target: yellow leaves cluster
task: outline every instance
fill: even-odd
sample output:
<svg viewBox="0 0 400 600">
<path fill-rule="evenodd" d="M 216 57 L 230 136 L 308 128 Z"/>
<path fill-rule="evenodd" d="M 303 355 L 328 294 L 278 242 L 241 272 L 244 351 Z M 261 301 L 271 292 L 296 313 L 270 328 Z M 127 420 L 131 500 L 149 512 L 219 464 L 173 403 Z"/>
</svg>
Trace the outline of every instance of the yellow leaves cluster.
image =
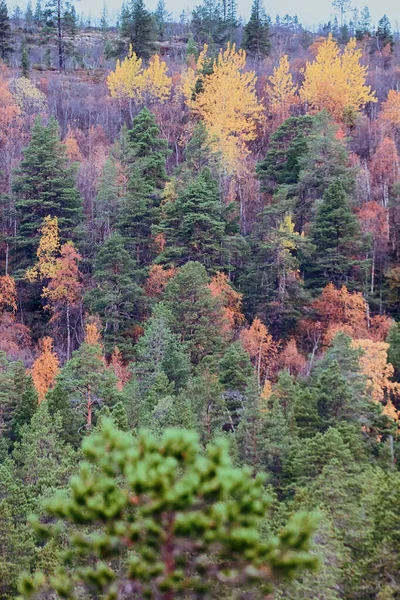
<svg viewBox="0 0 400 600">
<path fill-rule="evenodd" d="M 391 380 L 393 376 L 394 370 L 392 364 L 387 362 L 387 352 L 389 347 L 388 343 L 380 341 L 375 341 L 368 339 L 357 339 L 352 342 L 352 347 L 363 350 L 359 360 L 360 367 L 363 373 L 367 378 L 368 385 L 374 402 L 381 403 L 387 400 L 383 412 L 395 420 L 399 420 L 399 416 L 391 401 L 387 399 L 393 391 L 398 394 L 400 386 Z"/>
<path fill-rule="evenodd" d="M 46 95 L 37 88 L 35 84 L 25 77 L 21 77 L 12 82 L 12 92 L 16 103 L 22 112 L 26 114 L 35 114 L 43 112 L 47 109 L 47 100 Z"/>
<path fill-rule="evenodd" d="M 289 63 L 288 56 L 284 55 L 280 61 L 278 67 L 274 67 L 273 73 L 268 79 L 266 90 L 267 95 L 270 104 L 269 108 L 274 118 L 281 122 L 287 119 L 290 115 L 290 108 L 298 103 L 298 98 L 297 94 L 298 86 L 293 83 L 293 79 L 289 69 Z"/>
<path fill-rule="evenodd" d="M 142 101 L 146 95 L 149 100 L 156 100 L 163 103 L 170 97 L 172 85 L 172 78 L 168 77 L 166 63 L 160 60 L 159 55 L 154 55 L 151 59 L 147 69 L 143 69 L 142 64 L 142 60 L 133 52 L 131 46 L 129 54 L 122 62 L 117 61 L 115 70 L 110 73 L 106 81 L 111 97 L 121 99 L 126 98 L 138 101 Z"/>
<path fill-rule="evenodd" d="M 203 90 L 192 99 L 192 91 L 190 96 L 186 96 L 186 102 L 205 123 L 210 140 L 216 151 L 220 152 L 227 171 L 233 174 L 240 170 L 245 158 L 249 153 L 246 143 L 255 139 L 257 123 L 263 121 L 263 109 L 257 99 L 255 85 L 257 80 L 254 71 L 245 71 L 246 59 L 246 53 L 242 50 L 236 50 L 235 45 L 228 45 L 225 51 L 220 51 L 218 57 L 214 60 L 212 72 L 203 78 Z M 205 55 L 199 60 L 205 61 Z M 186 84 L 188 93 L 190 86 Z"/>
<path fill-rule="evenodd" d="M 44 224 L 40 230 L 41 236 L 37 252 L 38 261 L 35 266 L 27 270 L 25 277 L 31 283 L 39 279 L 50 279 L 56 276 L 57 270 L 57 257 L 60 251 L 60 243 L 58 223 L 57 217 L 51 217 L 49 214 L 44 220 Z"/>
<path fill-rule="evenodd" d="M 15 281 L 10 275 L 0 276 L 0 312 L 2 312 L 7 308 L 11 308 L 13 312 L 17 310 L 17 293 L 16 288 Z"/>
<path fill-rule="evenodd" d="M 38 395 L 39 404 L 43 401 L 48 391 L 53 385 L 56 377 L 59 371 L 59 361 L 57 356 L 53 349 L 53 340 L 49 337 L 44 337 L 39 344 L 41 352 L 39 356 L 35 361 L 32 367 L 31 372 L 33 383 Z"/>
<path fill-rule="evenodd" d="M 316 58 L 312 63 L 307 63 L 305 70 L 305 80 L 300 92 L 301 99 L 313 109 L 318 110 L 326 109 L 337 121 L 342 121 L 347 111 L 358 112 L 364 107 L 367 102 L 376 102 L 377 100 L 371 88 L 365 84 L 367 68 L 360 64 L 361 50 L 356 48 L 356 39 L 350 40 L 342 54 L 341 55 L 339 47 L 330 34 L 328 38 L 319 46 Z"/>
<path fill-rule="evenodd" d="M 208 49 L 208 46 L 205 44 L 202 51 L 201 51 L 194 67 L 188 66 L 187 70 L 182 75 L 181 79 L 180 90 L 184 96 L 187 104 L 190 108 L 192 106 L 193 96 L 197 80 L 202 76 L 202 72 L 204 68 Z"/>
<path fill-rule="evenodd" d="M 266 326 L 261 321 L 257 316 L 250 327 L 242 330 L 240 336 L 241 342 L 244 348 L 249 354 L 252 360 L 256 370 L 259 384 L 261 383 L 261 378 L 266 377 L 272 364 L 276 359 L 279 347 L 274 341 Z"/>
<path fill-rule="evenodd" d="M 395 90 L 389 90 L 387 99 L 382 105 L 381 110 L 380 117 L 383 121 L 396 128 L 400 128 L 400 92 Z"/>
</svg>

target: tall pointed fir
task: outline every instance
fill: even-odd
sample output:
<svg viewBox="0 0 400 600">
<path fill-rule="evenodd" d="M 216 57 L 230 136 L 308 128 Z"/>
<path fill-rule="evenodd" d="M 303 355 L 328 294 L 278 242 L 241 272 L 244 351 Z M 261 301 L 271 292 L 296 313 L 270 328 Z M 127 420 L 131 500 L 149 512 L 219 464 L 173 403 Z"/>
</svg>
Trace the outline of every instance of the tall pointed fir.
<svg viewBox="0 0 400 600">
<path fill-rule="evenodd" d="M 197 261 L 201 263 L 210 271 L 215 271 L 222 268 L 226 225 L 223 218 L 223 208 L 218 196 L 218 186 L 216 180 L 212 178 L 211 171 L 207 168 L 202 170 L 199 174 L 175 200 L 164 203 L 163 213 L 159 230 L 165 238 L 165 247 L 158 260 L 163 263 L 179 267 L 189 261 Z"/>
<path fill-rule="evenodd" d="M 259 60 L 266 56 L 268 56 L 271 50 L 271 44 L 269 26 L 270 20 L 265 11 L 262 0 L 254 0 L 251 11 L 251 15 L 249 21 L 244 28 L 243 48 L 252 56 L 253 56 Z"/>
<path fill-rule="evenodd" d="M 166 172 L 166 158 L 169 153 L 167 141 L 159 137 L 159 130 L 154 115 L 145 107 L 134 120 L 132 128 L 127 134 L 126 147 L 126 166 L 128 178 L 127 191 L 122 203 L 118 225 L 119 230 L 125 239 L 126 247 L 136 261 L 138 267 L 142 268 L 148 266 L 156 256 L 156 245 L 153 240 L 152 228 L 159 223 L 162 194 L 167 177 Z"/>
<path fill-rule="evenodd" d="M 20 266 L 22 267 L 30 261 L 38 245 L 40 235 L 38 231 L 45 217 L 49 215 L 58 218 L 61 239 L 65 241 L 72 237 L 81 215 L 81 200 L 75 184 L 74 169 L 70 164 L 66 156 L 65 146 L 60 142 L 57 122 L 52 117 L 46 126 L 40 119 L 36 120 L 32 130 L 31 142 L 24 151 L 24 157 L 20 165 L 14 185 L 14 191 L 16 195 L 16 207 L 19 224 L 16 240 L 17 249 L 20 256 Z"/>
<path fill-rule="evenodd" d="M 104 339 L 107 353 L 111 354 L 116 345 L 126 355 L 132 353 L 132 345 L 130 341 L 130 334 L 135 321 L 140 317 L 141 305 L 143 301 L 143 293 L 136 280 L 136 264 L 124 247 L 124 241 L 120 234 L 116 233 L 106 239 L 94 262 L 93 269 L 93 280 L 95 285 L 94 289 L 88 292 L 86 296 L 87 303 L 93 314 L 99 314 L 104 330 Z"/>
<path fill-rule="evenodd" d="M 125 6 L 122 12 L 121 25 L 121 35 L 128 40 L 129 44 L 138 57 L 143 58 L 148 58 L 154 50 L 155 28 L 155 23 L 151 14 L 146 8 L 143 0 L 130 0 L 129 4 Z"/>
<path fill-rule="evenodd" d="M 7 58 L 9 53 L 13 50 L 11 43 L 11 36 L 12 38 L 10 22 L 8 11 L 7 4 L 4 0 L 0 0 L 0 57 L 3 61 Z"/>
<path fill-rule="evenodd" d="M 339 180 L 330 186 L 325 193 L 322 201 L 317 208 L 316 216 L 311 226 L 311 240 L 315 248 L 312 259 L 304 265 L 306 284 L 315 288 L 320 289 L 331 282 L 338 286 L 348 283 L 349 279 L 354 281 L 356 276 L 355 267 L 361 265 L 357 257 L 362 248 L 359 225 L 356 217 L 352 212 L 348 198 Z"/>
</svg>

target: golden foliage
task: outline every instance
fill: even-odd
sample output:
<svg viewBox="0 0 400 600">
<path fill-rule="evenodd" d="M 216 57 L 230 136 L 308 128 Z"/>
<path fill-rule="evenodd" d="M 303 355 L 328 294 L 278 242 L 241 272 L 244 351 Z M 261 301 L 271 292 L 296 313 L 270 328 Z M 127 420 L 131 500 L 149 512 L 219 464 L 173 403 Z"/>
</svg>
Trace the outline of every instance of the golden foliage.
<svg viewBox="0 0 400 600">
<path fill-rule="evenodd" d="M 246 143 L 255 139 L 257 123 L 263 121 L 263 109 L 256 96 L 255 84 L 257 79 L 253 71 L 245 71 L 246 61 L 246 53 L 242 50 L 236 50 L 235 45 L 228 45 L 225 51 L 221 50 L 213 65 L 213 72 L 203 77 L 203 90 L 197 94 L 195 98 L 187 97 L 186 102 L 205 123 L 210 140 L 215 150 L 221 152 L 222 159 L 228 172 L 233 173 L 240 171 L 245 158 L 249 153 Z"/>
<path fill-rule="evenodd" d="M 54 273 L 50 279 L 49 285 L 43 289 L 43 297 L 47 298 L 51 301 L 53 311 L 57 303 L 72 305 L 79 303 L 81 295 L 82 285 L 80 281 L 80 273 L 78 267 L 78 263 L 82 258 L 75 248 L 73 242 L 68 242 L 60 247 L 60 256 L 56 258 L 56 263 Z"/>
<path fill-rule="evenodd" d="M 15 281 L 10 275 L 0 276 L 0 312 L 2 312 L 7 308 L 11 308 L 13 312 L 17 310 L 17 293 L 16 288 Z"/>
<path fill-rule="evenodd" d="M 57 256 L 60 250 L 60 244 L 58 222 L 57 217 L 52 217 L 49 215 L 44 219 L 44 223 L 40 230 L 41 236 L 37 252 L 38 261 L 37 264 L 26 272 L 25 276 L 28 281 L 33 282 L 39 279 L 51 278 L 55 276 L 57 269 Z"/>
<path fill-rule="evenodd" d="M 162 265 L 152 265 L 150 269 L 149 274 L 144 286 L 145 291 L 147 296 L 151 298 L 159 298 L 162 294 L 169 280 L 175 276 L 177 271 L 176 268 L 165 269 Z"/>
<path fill-rule="evenodd" d="M 209 47 L 205 44 L 202 51 L 201 51 L 194 67 L 189 66 L 186 71 L 182 74 L 181 78 L 180 87 L 180 91 L 185 98 L 186 102 L 188 106 L 192 106 L 193 95 L 195 90 L 195 86 L 197 81 L 202 75 L 202 71 L 204 67 L 207 53 Z"/>
<path fill-rule="evenodd" d="M 100 323 L 98 319 L 94 317 L 86 324 L 85 329 L 85 337 L 84 342 L 90 345 L 101 345 L 101 327 Z"/>
<path fill-rule="evenodd" d="M 250 328 L 242 330 L 240 334 L 241 341 L 244 348 L 249 354 L 257 371 L 258 381 L 260 385 L 262 376 L 266 377 L 271 368 L 272 364 L 276 361 L 278 350 L 278 344 L 275 343 L 267 328 L 257 316 L 253 321 Z"/>
<path fill-rule="evenodd" d="M 31 372 L 32 377 L 35 388 L 38 394 L 39 403 L 44 399 L 48 391 L 53 385 L 56 377 L 59 371 L 59 363 L 57 355 L 53 350 L 53 340 L 49 337 L 44 337 L 39 344 L 41 352 L 39 356 L 35 361 L 32 367 Z"/>
<path fill-rule="evenodd" d="M 112 356 L 111 355 L 110 365 L 118 381 L 117 384 L 117 389 L 122 391 L 124 386 L 129 379 L 129 371 L 125 366 L 123 361 L 122 354 L 118 347 L 115 346 Z"/>
<path fill-rule="evenodd" d="M 289 63 L 288 56 L 284 55 L 280 60 L 278 67 L 274 67 L 273 73 L 268 79 L 266 90 L 270 105 L 270 111 L 275 119 L 282 122 L 290 116 L 291 107 L 298 103 L 298 99 L 297 92 L 298 86 L 293 83 L 293 79 L 289 69 Z"/>
<path fill-rule="evenodd" d="M 317 56 L 313 62 L 308 62 L 305 69 L 305 79 L 299 94 L 303 101 L 314 110 L 326 109 L 338 122 L 343 120 L 347 111 L 358 112 L 364 107 L 367 102 L 376 102 L 377 100 L 371 88 L 365 84 L 367 68 L 360 64 L 361 50 L 357 48 L 355 39 L 350 40 L 342 54 L 337 43 L 330 34 L 326 40 L 319 46 Z"/>
<path fill-rule="evenodd" d="M 115 71 L 110 72 L 106 82 L 112 98 L 128 98 L 137 101 L 142 101 L 145 94 L 151 102 L 151 100 L 156 100 L 162 103 L 169 99 L 171 92 L 172 84 L 172 80 L 167 74 L 167 67 L 165 62 L 161 60 L 158 55 L 154 55 L 151 59 L 147 69 L 142 69 L 142 59 L 138 58 L 130 46 L 130 51 L 127 57 L 121 62 L 117 60 Z"/>
<path fill-rule="evenodd" d="M 232 330 L 241 325 L 245 322 L 245 318 L 242 312 L 242 294 L 235 291 L 229 283 L 227 275 L 222 272 L 218 272 L 211 281 L 208 286 L 213 296 L 221 299 L 222 304 L 224 311 L 224 315 L 230 329 Z"/>
<path fill-rule="evenodd" d="M 386 101 L 382 103 L 380 117 L 383 121 L 396 128 L 400 128 L 400 92 L 395 90 L 389 90 L 388 95 Z"/>
<path fill-rule="evenodd" d="M 352 342 L 353 347 L 363 351 L 359 359 L 359 363 L 362 371 L 367 378 L 368 385 L 373 401 L 377 403 L 383 403 L 389 397 L 392 392 L 399 392 L 400 388 L 400 384 L 391 381 L 394 371 L 392 364 L 387 362 L 387 352 L 390 345 L 382 341 L 378 342 L 368 339 L 357 339 Z M 395 414 L 392 409 L 391 403 L 388 403 L 387 408 L 384 412 L 395 419 Z"/>
<path fill-rule="evenodd" d="M 301 355 L 297 347 L 296 339 L 291 338 L 288 342 L 280 356 L 280 360 L 282 367 L 288 370 L 291 375 L 298 375 L 304 373 L 306 366 L 307 362 L 303 355 Z"/>
<path fill-rule="evenodd" d="M 79 148 L 77 140 L 72 129 L 68 126 L 68 131 L 66 136 L 64 142 L 66 149 L 66 154 L 69 159 L 74 162 L 80 162 L 84 159 Z"/>
</svg>

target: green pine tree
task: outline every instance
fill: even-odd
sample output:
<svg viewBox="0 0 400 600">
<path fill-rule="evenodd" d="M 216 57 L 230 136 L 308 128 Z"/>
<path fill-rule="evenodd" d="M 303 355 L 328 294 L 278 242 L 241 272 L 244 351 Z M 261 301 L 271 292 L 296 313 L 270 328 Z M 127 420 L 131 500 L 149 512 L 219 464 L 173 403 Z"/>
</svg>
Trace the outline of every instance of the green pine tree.
<svg viewBox="0 0 400 600">
<path fill-rule="evenodd" d="M 378 49 L 381 50 L 389 44 L 391 50 L 393 49 L 394 43 L 392 31 L 390 21 L 386 14 L 379 20 L 375 35 L 377 40 Z"/>
<path fill-rule="evenodd" d="M 30 264 L 37 248 L 40 235 L 38 231 L 46 216 L 58 217 L 61 238 L 64 242 L 72 237 L 81 215 L 81 200 L 75 184 L 74 170 L 66 158 L 65 147 L 60 141 L 58 133 L 58 126 L 55 119 L 51 118 L 47 125 L 38 118 L 33 126 L 31 142 L 24 151 L 24 157 L 18 170 L 14 185 L 14 191 L 16 195 L 16 208 L 19 219 L 19 226 L 16 242 L 20 257 L 19 267 L 23 269 L 25 262 Z"/>
<path fill-rule="evenodd" d="M 268 56 L 271 50 L 270 28 L 270 19 L 265 11 L 262 0 L 253 0 L 251 11 L 251 15 L 249 21 L 244 28 L 243 48 L 251 55 L 260 60 L 266 56 Z"/>
<path fill-rule="evenodd" d="M 347 196 L 341 182 L 337 181 L 330 186 L 325 193 L 322 201 L 317 207 L 315 218 L 311 226 L 310 238 L 315 248 L 311 261 L 304 265 L 306 284 L 319 290 L 331 282 L 339 286 L 345 284 L 356 277 L 354 270 L 356 266 L 360 267 L 362 263 L 355 258 L 362 248 L 361 234 L 357 218 L 353 213 Z"/>
<path fill-rule="evenodd" d="M 132 343 L 129 336 L 133 325 L 140 315 L 143 305 L 143 293 L 137 281 L 136 265 L 124 247 L 124 240 L 120 234 L 115 233 L 106 239 L 95 259 L 93 266 L 93 280 L 95 287 L 86 294 L 86 301 L 92 313 L 100 316 L 104 330 L 104 337 L 106 353 L 111 354 L 116 344 L 121 351 L 127 354 L 132 354 Z"/>
<path fill-rule="evenodd" d="M 197 364 L 208 355 L 217 356 L 224 348 L 226 343 L 223 326 L 224 316 L 220 302 L 217 298 L 213 297 L 207 285 L 209 281 L 204 267 L 199 262 L 188 262 L 182 267 L 174 278 L 167 284 L 165 292 L 165 304 L 171 314 L 170 326 L 173 332 L 180 336 L 181 342 L 185 344 L 188 350 L 192 363 Z"/>
<path fill-rule="evenodd" d="M 155 27 L 155 23 L 151 14 L 146 8 L 143 0 L 130 0 L 129 5 L 125 7 L 125 11 L 122 13 L 121 26 L 121 35 L 126 38 L 137 56 L 143 58 L 148 58 L 154 51 Z"/>
<path fill-rule="evenodd" d="M 121 587 L 137 590 L 141 596 L 172 598 L 184 596 L 215 594 L 217 584 L 223 594 L 246 587 L 269 594 L 273 583 L 285 577 L 289 578 L 316 564 L 308 551 L 314 522 L 309 514 L 296 515 L 273 540 L 263 540 L 261 526 L 270 503 L 263 486 L 263 477 L 253 478 L 248 469 L 233 468 L 226 443 L 220 441 L 209 447 L 204 455 L 194 432 L 167 429 L 160 441 L 145 431 L 140 432 L 137 438 L 116 429 L 110 421 L 105 421 L 101 430 L 83 443 L 83 450 L 86 460 L 72 484 L 69 494 L 55 497 L 48 509 L 51 514 L 74 526 L 71 533 L 67 532 L 69 552 L 65 555 L 69 568 L 62 570 L 48 582 L 40 574 L 33 579 L 27 574 L 22 577 L 20 590 L 25 596 L 41 586 L 45 595 L 51 589 L 69 598 L 79 590 L 89 597 L 116 596 Z M 134 542 L 135 553 L 129 552 Z M 92 524 L 97 531 L 91 534 Z M 224 582 L 219 576 L 224 572 Z"/>
<path fill-rule="evenodd" d="M 13 48 L 11 44 L 11 40 L 12 36 L 9 16 L 8 13 L 7 3 L 3 0 L 1 0 L 0 3 L 0 57 L 3 61 L 7 59 L 9 53 L 13 51 Z"/>
<path fill-rule="evenodd" d="M 189 261 L 197 261 L 204 265 L 209 272 L 220 271 L 224 263 L 224 247 L 226 239 L 226 223 L 223 218 L 223 208 L 219 198 L 218 185 L 212 176 L 208 168 L 202 170 L 199 174 L 177 198 L 165 203 L 163 207 L 163 214 L 160 225 L 157 230 L 165 236 L 166 246 L 156 261 L 172 266 L 180 266 Z"/>
<path fill-rule="evenodd" d="M 127 134 L 126 140 L 125 157 L 128 179 L 126 196 L 123 198 L 118 225 L 119 230 L 125 239 L 126 245 L 140 268 L 148 266 L 155 257 L 156 253 L 155 245 L 152 236 L 152 228 L 159 223 L 161 198 L 167 177 L 166 172 L 166 158 L 169 153 L 167 141 L 159 137 L 159 130 L 154 115 L 145 107 L 134 120 L 132 128 Z"/>
</svg>

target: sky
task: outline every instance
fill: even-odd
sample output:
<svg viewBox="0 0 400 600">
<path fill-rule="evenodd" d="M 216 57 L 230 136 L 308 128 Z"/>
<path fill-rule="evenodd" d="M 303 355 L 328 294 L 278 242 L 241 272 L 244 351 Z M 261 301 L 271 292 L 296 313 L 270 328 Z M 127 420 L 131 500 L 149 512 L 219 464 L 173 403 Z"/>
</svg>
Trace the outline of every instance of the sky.
<svg viewBox="0 0 400 600">
<path fill-rule="evenodd" d="M 282 16 L 286 14 L 297 14 L 301 23 L 308 27 L 312 28 L 321 22 L 327 21 L 334 13 L 330 0 L 264 0 L 266 9 L 273 19 L 278 13 Z M 388 15 L 394 30 L 398 31 L 400 27 L 400 0 L 353 0 L 352 5 L 360 9 L 367 3 L 375 24 L 384 13 Z M 95 17 L 99 16 L 103 5 L 103 0 L 80 0 L 75 3 L 78 13 L 91 14 Z M 191 10 L 202 0 L 166 0 L 167 8 L 177 16 L 184 10 Z M 239 13 L 246 21 L 250 14 L 252 0 L 238 0 Z M 122 0 L 106 0 L 110 14 L 119 10 Z M 26 0 L 7 0 L 10 7 L 17 4 L 23 8 L 26 4 Z M 154 10 L 158 0 L 147 0 L 148 9 Z"/>
</svg>

